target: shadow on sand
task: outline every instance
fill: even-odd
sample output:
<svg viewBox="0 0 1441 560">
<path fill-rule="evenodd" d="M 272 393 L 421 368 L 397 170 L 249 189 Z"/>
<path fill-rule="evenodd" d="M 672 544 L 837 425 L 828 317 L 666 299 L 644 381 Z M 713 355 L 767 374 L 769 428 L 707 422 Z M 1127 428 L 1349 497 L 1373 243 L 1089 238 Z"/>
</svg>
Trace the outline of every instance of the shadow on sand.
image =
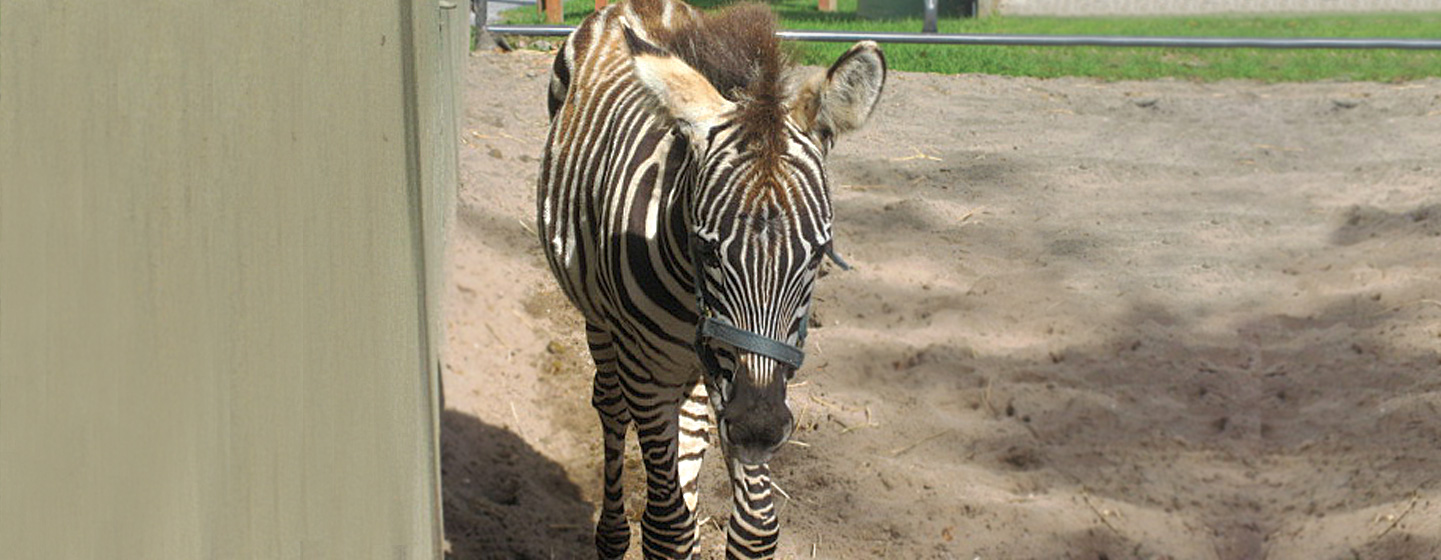
<svg viewBox="0 0 1441 560">
<path fill-rule="evenodd" d="M 539 453 L 514 433 L 482 422 L 472 416 L 452 410 L 444 410 L 441 415 L 442 478 L 446 537 L 451 551 L 447 558 L 458 560 L 498 559 L 517 560 L 588 557 L 594 553 L 591 543 L 593 507 L 582 498 L 578 487 L 571 482 L 560 465 Z"/>
</svg>

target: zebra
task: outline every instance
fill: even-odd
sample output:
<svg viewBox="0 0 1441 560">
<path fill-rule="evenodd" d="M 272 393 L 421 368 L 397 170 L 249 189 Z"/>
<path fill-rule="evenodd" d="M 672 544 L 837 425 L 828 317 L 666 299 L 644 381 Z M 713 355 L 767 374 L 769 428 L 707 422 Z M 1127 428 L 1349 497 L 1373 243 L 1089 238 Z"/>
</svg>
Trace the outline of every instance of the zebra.
<svg viewBox="0 0 1441 560">
<path fill-rule="evenodd" d="M 697 544 L 697 479 L 713 420 L 732 486 L 732 511 L 727 524 L 726 558 L 773 558 L 779 533 L 767 460 L 790 436 L 795 422 L 786 402 L 787 385 L 801 366 L 814 282 L 824 255 L 845 266 L 833 250 L 831 203 L 823 161 L 837 136 L 860 128 L 876 106 L 886 78 L 886 60 L 875 42 L 859 41 L 825 70 L 804 70 L 789 64 L 775 35 L 775 15 L 763 5 L 745 4 L 705 13 L 677 0 L 628 0 L 593 13 L 568 37 L 554 59 L 548 99 L 550 128 L 537 186 L 538 231 L 548 265 L 568 299 L 584 316 L 587 343 L 595 365 L 592 400 L 602 424 L 604 494 L 594 535 L 599 558 L 623 558 L 631 542 L 621 486 L 625 437 L 634 423 L 645 463 L 647 487 L 641 544 L 645 558 L 692 558 Z"/>
</svg>

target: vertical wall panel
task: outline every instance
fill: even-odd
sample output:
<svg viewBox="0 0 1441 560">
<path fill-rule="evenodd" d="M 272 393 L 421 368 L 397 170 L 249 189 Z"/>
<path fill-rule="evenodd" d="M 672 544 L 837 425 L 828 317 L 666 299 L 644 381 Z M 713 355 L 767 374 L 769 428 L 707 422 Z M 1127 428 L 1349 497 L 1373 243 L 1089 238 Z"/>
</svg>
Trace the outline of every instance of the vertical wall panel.
<svg viewBox="0 0 1441 560">
<path fill-rule="evenodd" d="M 8 0 L 0 5 L 0 550 L 4 559 L 305 558 L 431 558 L 440 544 L 434 389 L 433 288 L 455 174 L 453 130 L 453 78 L 440 70 L 458 39 L 442 35 L 441 10 L 432 2 L 302 3 L 97 2 Z"/>
</svg>

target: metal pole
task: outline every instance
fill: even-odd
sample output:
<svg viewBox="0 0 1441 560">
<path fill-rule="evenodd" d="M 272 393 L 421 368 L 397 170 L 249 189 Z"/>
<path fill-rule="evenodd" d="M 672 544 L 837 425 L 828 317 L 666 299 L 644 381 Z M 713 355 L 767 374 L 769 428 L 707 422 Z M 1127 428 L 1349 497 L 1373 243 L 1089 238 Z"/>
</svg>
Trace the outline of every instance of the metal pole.
<svg viewBox="0 0 1441 560">
<path fill-rule="evenodd" d="M 498 34 L 531 36 L 540 37 L 567 36 L 574 30 L 574 26 L 554 25 L 492 25 L 487 27 L 491 33 Z"/>
<path fill-rule="evenodd" d="M 777 32 L 782 39 L 824 42 L 849 42 L 868 40 L 886 43 L 1022 46 L 1089 46 L 1112 47 L 1195 48 L 1327 49 L 1387 49 L 1432 50 L 1441 49 L 1441 40 L 1432 39 L 1358 38 L 1275 38 L 1094 36 L 1040 35 L 943 34 L 811 31 L 807 30 L 790 30 Z"/>
<path fill-rule="evenodd" d="M 926 33 L 933 34 L 938 32 L 938 17 L 937 0 L 924 0 L 924 21 L 922 33 Z"/>
<path fill-rule="evenodd" d="M 1089 46 L 1112 47 L 1191 48 L 1329 49 L 1372 49 L 1441 50 L 1441 39 L 1367 38 L 1298 38 L 1158 37 L 1064 35 L 935 34 L 931 33 L 842 32 L 835 31 L 785 30 L 777 33 L 782 39 L 821 42 L 850 42 L 869 40 L 886 43 L 1021 46 Z M 565 36 L 574 29 L 569 26 L 540 26 L 496 25 L 488 27 L 492 33 L 534 36 Z"/>
</svg>

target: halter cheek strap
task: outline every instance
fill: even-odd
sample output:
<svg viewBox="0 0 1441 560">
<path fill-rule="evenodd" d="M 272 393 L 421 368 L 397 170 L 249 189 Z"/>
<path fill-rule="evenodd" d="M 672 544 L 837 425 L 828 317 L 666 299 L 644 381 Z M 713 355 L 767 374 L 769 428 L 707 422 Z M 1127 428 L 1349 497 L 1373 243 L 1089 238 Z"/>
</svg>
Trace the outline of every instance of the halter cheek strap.
<svg viewBox="0 0 1441 560">
<path fill-rule="evenodd" d="M 720 367 L 712 354 L 703 349 L 703 345 L 710 340 L 718 340 L 741 350 L 767 357 L 788 365 L 794 370 L 798 370 L 804 362 L 805 352 L 799 347 L 780 340 L 739 328 L 717 317 L 707 304 L 699 237 L 693 235 L 690 241 L 693 266 L 695 271 L 694 284 L 700 318 L 697 327 L 697 352 L 709 373 L 715 375 L 720 373 Z M 850 266 L 836 254 L 832 247 L 827 246 L 826 254 L 844 270 L 849 270 Z M 804 344 L 807 335 L 809 316 L 802 318 L 799 334 L 800 343 Z"/>
<path fill-rule="evenodd" d="M 711 316 L 703 316 L 699 323 L 697 339 L 701 341 L 718 340 L 742 350 L 768 357 L 788 365 L 794 369 L 799 369 L 804 361 L 804 351 L 798 347 L 779 340 L 738 328 Z"/>
</svg>

